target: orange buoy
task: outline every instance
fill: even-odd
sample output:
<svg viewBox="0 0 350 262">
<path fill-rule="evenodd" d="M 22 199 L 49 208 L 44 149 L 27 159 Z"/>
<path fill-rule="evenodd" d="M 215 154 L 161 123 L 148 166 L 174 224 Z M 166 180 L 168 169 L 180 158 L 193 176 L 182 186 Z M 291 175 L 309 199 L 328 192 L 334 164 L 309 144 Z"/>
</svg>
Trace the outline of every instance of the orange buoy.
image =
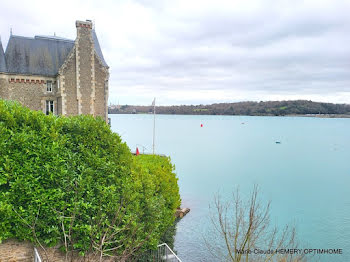
<svg viewBox="0 0 350 262">
<path fill-rule="evenodd" d="M 136 155 L 137 157 L 140 153 L 139 152 L 138 146 L 136 149 Z"/>
</svg>

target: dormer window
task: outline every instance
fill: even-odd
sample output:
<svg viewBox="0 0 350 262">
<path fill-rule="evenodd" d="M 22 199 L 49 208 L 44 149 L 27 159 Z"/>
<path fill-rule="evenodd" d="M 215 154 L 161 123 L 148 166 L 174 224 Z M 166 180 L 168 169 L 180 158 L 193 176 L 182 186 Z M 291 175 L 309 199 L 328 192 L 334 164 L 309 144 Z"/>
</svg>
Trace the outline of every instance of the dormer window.
<svg viewBox="0 0 350 262">
<path fill-rule="evenodd" d="M 47 81 L 47 92 L 52 92 L 52 81 Z"/>
</svg>

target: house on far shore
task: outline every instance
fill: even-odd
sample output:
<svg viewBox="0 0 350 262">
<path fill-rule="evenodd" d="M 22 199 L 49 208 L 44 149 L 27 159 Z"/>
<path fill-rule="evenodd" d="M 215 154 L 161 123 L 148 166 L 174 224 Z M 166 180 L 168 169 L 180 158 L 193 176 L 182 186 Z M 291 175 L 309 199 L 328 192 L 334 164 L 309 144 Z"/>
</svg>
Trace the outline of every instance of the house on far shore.
<svg viewBox="0 0 350 262">
<path fill-rule="evenodd" d="M 27 37 L 11 35 L 5 53 L 0 39 L 0 98 L 19 101 L 23 105 L 33 110 L 42 110 L 46 115 L 50 113 L 67 116 L 85 114 L 101 117 L 108 121 L 108 90 L 109 68 L 104 59 L 92 21 L 76 21 L 77 35 L 75 41 L 55 36 L 43 36 Z"/>
</svg>

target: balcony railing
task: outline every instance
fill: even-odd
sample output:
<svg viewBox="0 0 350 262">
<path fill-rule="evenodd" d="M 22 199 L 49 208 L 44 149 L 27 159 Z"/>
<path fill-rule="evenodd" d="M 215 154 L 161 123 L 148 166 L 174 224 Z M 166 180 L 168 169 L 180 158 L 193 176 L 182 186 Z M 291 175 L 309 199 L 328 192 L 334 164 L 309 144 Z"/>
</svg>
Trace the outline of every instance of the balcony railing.
<svg viewBox="0 0 350 262">
<path fill-rule="evenodd" d="M 165 243 L 158 245 L 157 250 L 151 251 L 151 258 L 153 262 L 182 262 L 181 260 L 172 250 L 166 243 Z"/>
</svg>

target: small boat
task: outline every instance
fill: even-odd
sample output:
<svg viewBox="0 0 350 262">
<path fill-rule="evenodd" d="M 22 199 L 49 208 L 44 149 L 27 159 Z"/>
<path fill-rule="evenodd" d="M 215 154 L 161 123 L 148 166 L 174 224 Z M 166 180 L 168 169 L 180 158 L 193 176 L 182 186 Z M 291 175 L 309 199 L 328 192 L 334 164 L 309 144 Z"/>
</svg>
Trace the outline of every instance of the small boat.
<svg viewBox="0 0 350 262">
<path fill-rule="evenodd" d="M 279 141 L 274 142 L 277 144 L 281 144 L 281 142 Z"/>
</svg>

